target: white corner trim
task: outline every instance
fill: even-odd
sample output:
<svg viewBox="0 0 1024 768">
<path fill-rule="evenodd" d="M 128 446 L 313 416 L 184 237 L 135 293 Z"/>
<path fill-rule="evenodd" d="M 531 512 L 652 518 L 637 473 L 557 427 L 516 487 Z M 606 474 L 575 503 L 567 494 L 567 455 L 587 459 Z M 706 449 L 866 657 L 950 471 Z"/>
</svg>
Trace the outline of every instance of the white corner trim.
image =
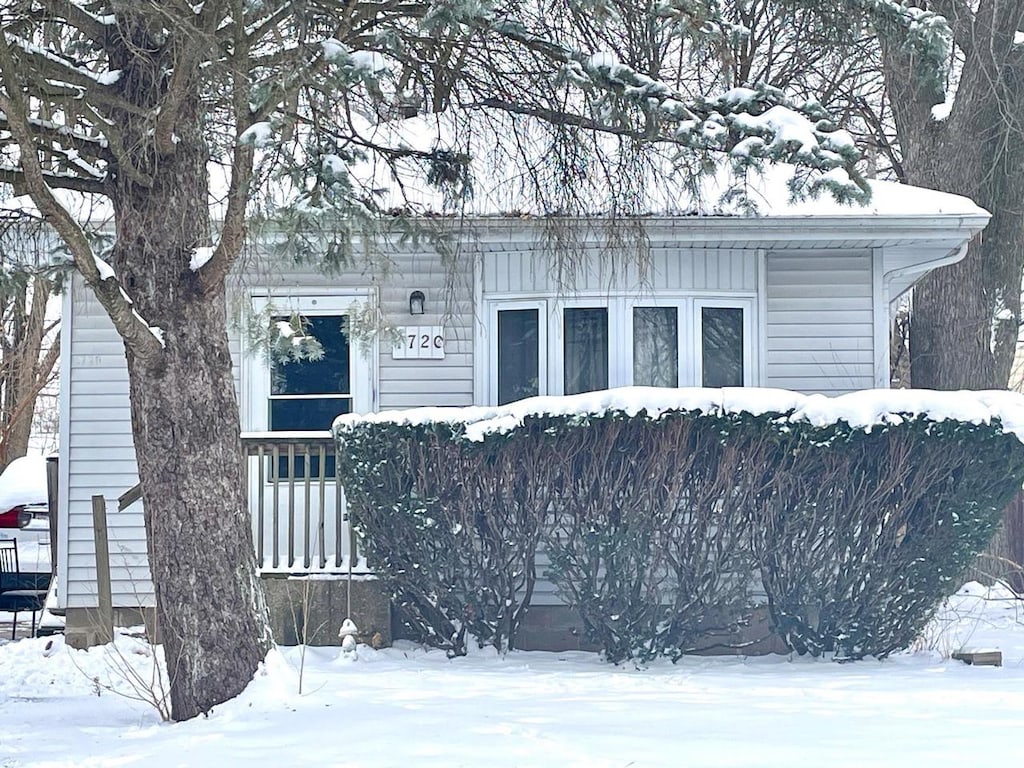
<svg viewBox="0 0 1024 768">
<path fill-rule="evenodd" d="M 874 387 L 886 389 L 890 387 L 889 359 L 889 350 L 890 343 L 889 334 L 890 323 L 888 293 L 888 283 L 884 278 L 884 253 L 882 248 L 874 248 L 872 252 L 872 307 L 873 329 L 874 371 Z"/>
<path fill-rule="evenodd" d="M 59 389 L 58 464 L 57 561 L 57 608 L 64 609 L 68 608 L 69 562 L 68 550 L 69 544 L 70 443 L 71 389 L 72 333 L 74 321 L 74 308 L 73 295 L 78 275 L 74 272 L 61 301 L 61 325 L 59 334 L 61 349 L 59 364 L 60 385 Z"/>
</svg>

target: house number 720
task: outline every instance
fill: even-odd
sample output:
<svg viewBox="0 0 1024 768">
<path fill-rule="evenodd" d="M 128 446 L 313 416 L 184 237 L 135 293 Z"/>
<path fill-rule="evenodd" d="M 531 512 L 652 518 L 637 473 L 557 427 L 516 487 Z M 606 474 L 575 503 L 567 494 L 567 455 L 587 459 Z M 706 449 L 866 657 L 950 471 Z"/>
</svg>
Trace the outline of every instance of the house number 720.
<svg viewBox="0 0 1024 768">
<path fill-rule="evenodd" d="M 411 333 L 407 335 L 409 349 L 429 349 L 432 347 L 436 349 L 441 349 L 444 345 L 444 337 L 439 334 L 420 333 L 422 334 Z"/>
<path fill-rule="evenodd" d="M 443 325 L 435 326 L 408 326 L 399 328 L 399 334 L 392 349 L 392 357 L 396 359 L 445 359 L 445 329 Z"/>
</svg>

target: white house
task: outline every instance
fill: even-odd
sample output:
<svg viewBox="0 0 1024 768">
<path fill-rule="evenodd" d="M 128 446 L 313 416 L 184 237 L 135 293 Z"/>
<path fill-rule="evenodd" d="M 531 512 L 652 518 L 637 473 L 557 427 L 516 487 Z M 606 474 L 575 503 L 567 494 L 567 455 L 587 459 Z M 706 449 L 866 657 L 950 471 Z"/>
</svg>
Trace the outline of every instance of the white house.
<svg viewBox="0 0 1024 768">
<path fill-rule="evenodd" d="M 307 471 L 287 471 L 289 444 L 301 456 L 303 435 L 320 438 L 338 413 L 437 405 L 495 404 L 535 394 L 559 394 L 631 384 L 666 386 L 765 386 L 831 394 L 888 385 L 890 305 L 926 272 L 964 257 L 967 242 L 982 230 L 990 216 L 965 198 L 888 183 L 874 182 L 873 203 L 861 209 L 824 201 L 790 204 L 783 184 L 767 180 L 755 191 L 761 202 L 759 216 L 700 215 L 635 219 L 649 245 L 647 270 L 608 251 L 601 221 L 566 221 L 583 266 L 571 289 L 565 290 L 552 275 L 543 221 L 519 218 L 483 217 L 465 221 L 460 234 L 463 270 L 448 276 L 437 254 L 421 246 L 391 246 L 392 272 L 385 280 L 354 272 L 331 277 L 306 269 L 268 268 L 255 259 L 236 280 L 237 327 L 233 329 L 233 354 L 243 427 L 249 433 L 251 490 L 257 546 L 266 574 L 344 573 L 373 567 L 350 559 L 341 502 L 315 465 Z M 113 606 L 127 610 L 152 605 L 141 502 L 119 511 L 114 500 L 137 483 L 129 414 L 127 377 L 122 344 L 98 304 L 77 278 L 65 296 L 62 331 L 58 583 L 59 606 L 66 609 L 69 632 L 88 625 L 97 602 L 91 496 L 107 497 Z M 246 317 L 272 322 L 292 311 L 304 313 L 325 345 L 324 361 L 292 364 L 273 372 L 265 356 L 247 350 Z M 368 307 L 401 332 L 401 344 L 382 337 L 368 348 L 331 331 L 362 320 Z M 284 431 L 291 442 L 274 440 L 264 433 Z"/>
</svg>

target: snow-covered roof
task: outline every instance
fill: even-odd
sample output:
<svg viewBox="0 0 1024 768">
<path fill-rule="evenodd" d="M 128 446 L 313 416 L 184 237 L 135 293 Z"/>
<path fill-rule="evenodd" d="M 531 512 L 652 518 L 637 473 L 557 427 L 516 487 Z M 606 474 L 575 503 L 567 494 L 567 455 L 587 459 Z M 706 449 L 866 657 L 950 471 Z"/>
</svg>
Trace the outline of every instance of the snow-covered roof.
<svg viewBox="0 0 1024 768">
<path fill-rule="evenodd" d="M 989 217 L 989 213 L 967 197 L 889 181 L 869 180 L 871 199 L 868 204 L 842 204 L 826 193 L 814 199 L 792 200 L 787 186 L 796 171 L 794 167 L 782 164 L 765 166 L 762 174 L 749 173 L 744 180 L 730 180 L 728 173 L 723 171 L 705 180 L 702 188 L 706 200 L 716 200 L 738 185 L 743 185 L 748 196 L 757 206 L 757 215 L 764 217 L 907 217 L 924 216 Z M 729 213 L 727 209 L 713 208 L 712 212 Z"/>
<path fill-rule="evenodd" d="M 839 203 L 826 191 L 813 198 L 794 199 L 789 183 L 802 172 L 793 165 L 767 162 L 738 176 L 725 156 L 715 172 L 699 178 L 695 184 L 674 169 L 668 160 L 650 166 L 643 190 L 649 209 L 643 213 L 655 216 L 722 216 L 756 218 L 785 218 L 834 217 L 847 219 L 888 217 L 897 218 L 963 217 L 980 220 L 979 229 L 989 217 L 989 213 L 966 197 L 888 181 L 868 180 L 873 197 L 867 205 Z M 403 120 L 360 125 L 366 140 L 426 153 L 440 149 L 469 154 L 473 159 L 473 197 L 455 206 L 462 215 L 489 216 L 539 214 L 521 161 L 502 162 L 492 154 L 501 141 L 485 129 L 467 136 L 440 116 L 419 116 Z M 413 161 L 387 162 L 377 156 L 370 156 L 350 166 L 351 173 L 367 189 L 378 190 L 384 209 L 412 204 L 422 211 L 452 212 L 453 204 L 445 199 L 442 192 L 424 182 L 422 167 Z M 595 187 L 593 214 L 599 215 L 606 203 L 600 182 Z M 850 183 L 843 170 L 830 171 L 841 185 Z M 335 156 L 325 156 L 322 162 L 332 167 L 341 161 Z"/>
</svg>

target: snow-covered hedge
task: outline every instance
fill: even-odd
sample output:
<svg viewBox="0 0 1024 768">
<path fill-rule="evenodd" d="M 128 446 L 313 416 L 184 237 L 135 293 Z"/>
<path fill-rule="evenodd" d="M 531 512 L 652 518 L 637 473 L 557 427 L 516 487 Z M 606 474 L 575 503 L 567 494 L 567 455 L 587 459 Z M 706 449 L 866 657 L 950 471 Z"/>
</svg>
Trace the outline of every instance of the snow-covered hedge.
<svg viewBox="0 0 1024 768">
<path fill-rule="evenodd" d="M 428 409 L 342 417 L 334 424 L 339 444 L 339 473 L 368 556 L 390 589 L 410 632 L 455 654 L 464 652 L 468 634 L 500 648 L 513 647 L 537 577 L 534 556 L 540 544 L 551 558 L 547 576 L 583 617 L 586 630 L 612 660 L 679 655 L 706 643 L 708 636 L 743 624 L 760 580 L 776 632 L 797 652 L 833 652 L 845 658 L 885 654 L 908 644 L 994 532 L 1002 508 L 1024 480 L 1024 397 L 1004 392 L 865 391 L 835 398 L 759 389 L 679 390 L 632 388 L 558 398 L 536 398 L 500 408 Z"/>
</svg>

